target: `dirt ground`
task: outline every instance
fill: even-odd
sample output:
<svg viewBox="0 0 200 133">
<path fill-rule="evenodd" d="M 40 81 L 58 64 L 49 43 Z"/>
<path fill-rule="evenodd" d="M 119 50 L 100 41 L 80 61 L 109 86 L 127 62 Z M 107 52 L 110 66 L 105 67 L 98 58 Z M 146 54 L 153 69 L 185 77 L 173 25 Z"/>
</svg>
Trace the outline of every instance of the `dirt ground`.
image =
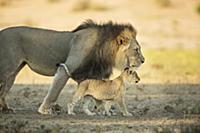
<svg viewBox="0 0 200 133">
<path fill-rule="evenodd" d="M 76 116 L 72 116 L 65 113 L 67 109 L 66 105 L 76 88 L 76 84 L 69 84 L 64 89 L 57 102 L 61 107 L 61 112 L 52 116 L 49 115 L 45 116 L 37 113 L 37 109 L 43 98 L 46 94 L 48 89 L 48 85 L 15 85 L 9 94 L 8 101 L 11 107 L 15 108 L 16 114 L 0 114 L 0 133 L 9 132 L 54 132 L 52 133 L 61 132 L 75 132 L 73 133 L 82 132 L 115 132 L 119 133 L 124 132 L 137 132 L 142 133 L 146 132 L 153 133 L 172 133 L 170 132 L 179 133 L 186 133 L 191 132 L 195 133 L 200 132 L 200 89 L 200 85 L 180 84 L 171 84 L 167 85 L 159 84 L 140 84 L 132 86 L 127 89 L 126 101 L 128 109 L 133 115 L 132 117 L 123 117 L 117 109 L 113 108 L 117 115 L 108 117 L 108 116 L 99 115 L 95 116 L 87 116 L 83 112 L 81 107 L 82 103 L 81 103 L 75 107 Z"/>
</svg>

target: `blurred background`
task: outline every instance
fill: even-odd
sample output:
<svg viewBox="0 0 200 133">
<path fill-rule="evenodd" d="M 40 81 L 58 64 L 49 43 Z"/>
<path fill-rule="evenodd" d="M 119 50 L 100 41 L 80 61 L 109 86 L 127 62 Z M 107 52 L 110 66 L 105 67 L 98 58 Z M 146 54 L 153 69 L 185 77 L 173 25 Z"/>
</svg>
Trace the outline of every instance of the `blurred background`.
<svg viewBox="0 0 200 133">
<path fill-rule="evenodd" d="M 141 78 L 141 83 L 177 84 L 196 84 L 200 83 L 200 0 L 0 0 L 0 29 L 1 29 L 13 26 L 19 26 L 23 25 L 58 30 L 72 30 L 78 26 L 81 23 L 87 19 L 92 19 L 97 22 L 106 22 L 110 20 L 120 23 L 127 22 L 131 23 L 137 30 L 138 34 L 137 38 L 142 47 L 143 53 L 146 59 L 145 63 L 138 72 Z M 49 84 L 53 78 L 39 75 L 33 72 L 26 66 L 19 74 L 17 77 L 16 83 L 21 84 Z"/>
</svg>

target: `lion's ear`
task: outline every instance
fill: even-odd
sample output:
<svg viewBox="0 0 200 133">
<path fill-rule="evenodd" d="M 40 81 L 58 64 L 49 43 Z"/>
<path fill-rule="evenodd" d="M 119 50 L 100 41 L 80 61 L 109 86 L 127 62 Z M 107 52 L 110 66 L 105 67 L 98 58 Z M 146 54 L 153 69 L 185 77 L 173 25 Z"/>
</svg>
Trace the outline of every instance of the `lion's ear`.
<svg viewBox="0 0 200 133">
<path fill-rule="evenodd" d="M 122 36 L 118 36 L 117 39 L 117 44 L 120 45 L 124 45 L 125 41 L 125 38 Z"/>
<path fill-rule="evenodd" d="M 122 36 L 118 36 L 117 39 L 117 45 L 123 49 L 123 51 L 127 49 L 129 47 L 130 43 L 130 41 L 128 37 Z"/>
<path fill-rule="evenodd" d="M 117 44 L 120 45 L 128 45 L 128 44 L 130 40 L 129 38 L 125 36 L 119 35 L 117 38 Z"/>
</svg>

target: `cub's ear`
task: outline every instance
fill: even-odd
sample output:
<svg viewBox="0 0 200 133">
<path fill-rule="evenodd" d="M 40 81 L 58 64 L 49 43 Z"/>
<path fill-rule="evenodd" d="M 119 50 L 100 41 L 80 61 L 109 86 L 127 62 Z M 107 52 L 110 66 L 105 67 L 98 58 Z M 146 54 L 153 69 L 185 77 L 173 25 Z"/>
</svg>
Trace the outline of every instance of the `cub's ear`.
<svg viewBox="0 0 200 133">
<path fill-rule="evenodd" d="M 129 67 L 125 67 L 127 68 L 124 68 L 124 71 L 128 72 L 129 71 Z"/>
</svg>

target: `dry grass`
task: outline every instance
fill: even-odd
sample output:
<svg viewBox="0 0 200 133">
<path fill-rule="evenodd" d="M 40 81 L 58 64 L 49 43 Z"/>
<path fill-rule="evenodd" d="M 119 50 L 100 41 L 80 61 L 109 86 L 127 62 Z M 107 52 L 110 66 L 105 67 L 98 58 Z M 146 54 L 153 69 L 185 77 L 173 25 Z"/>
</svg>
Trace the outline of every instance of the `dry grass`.
<svg viewBox="0 0 200 133">
<path fill-rule="evenodd" d="M 37 25 L 33 20 L 29 19 L 28 19 L 24 21 L 24 24 L 28 26 L 36 26 Z"/>
<path fill-rule="evenodd" d="M 199 49 L 188 49 L 190 50 L 182 49 L 153 49 L 151 50 L 146 50 L 144 51 L 146 59 L 146 63 L 142 66 L 142 68 L 140 72 L 142 77 L 140 78 L 146 82 L 168 83 L 200 83 L 200 56 Z"/>
<path fill-rule="evenodd" d="M 5 7 L 10 5 L 12 0 L 0 0 L 0 7 Z"/>
<path fill-rule="evenodd" d="M 90 10 L 97 11 L 104 11 L 108 10 L 108 7 L 105 5 L 101 3 L 97 3 L 93 1 L 89 0 L 80 0 L 76 2 L 72 10 L 73 11 L 78 12 Z"/>
<path fill-rule="evenodd" d="M 200 14 L 200 3 L 198 3 L 196 7 L 196 11 L 199 16 Z"/>
<path fill-rule="evenodd" d="M 156 2 L 159 6 L 164 7 L 170 7 L 172 4 L 170 0 L 156 0 Z"/>
<path fill-rule="evenodd" d="M 60 0 L 46 0 L 50 3 L 55 3 L 60 2 Z"/>
</svg>

